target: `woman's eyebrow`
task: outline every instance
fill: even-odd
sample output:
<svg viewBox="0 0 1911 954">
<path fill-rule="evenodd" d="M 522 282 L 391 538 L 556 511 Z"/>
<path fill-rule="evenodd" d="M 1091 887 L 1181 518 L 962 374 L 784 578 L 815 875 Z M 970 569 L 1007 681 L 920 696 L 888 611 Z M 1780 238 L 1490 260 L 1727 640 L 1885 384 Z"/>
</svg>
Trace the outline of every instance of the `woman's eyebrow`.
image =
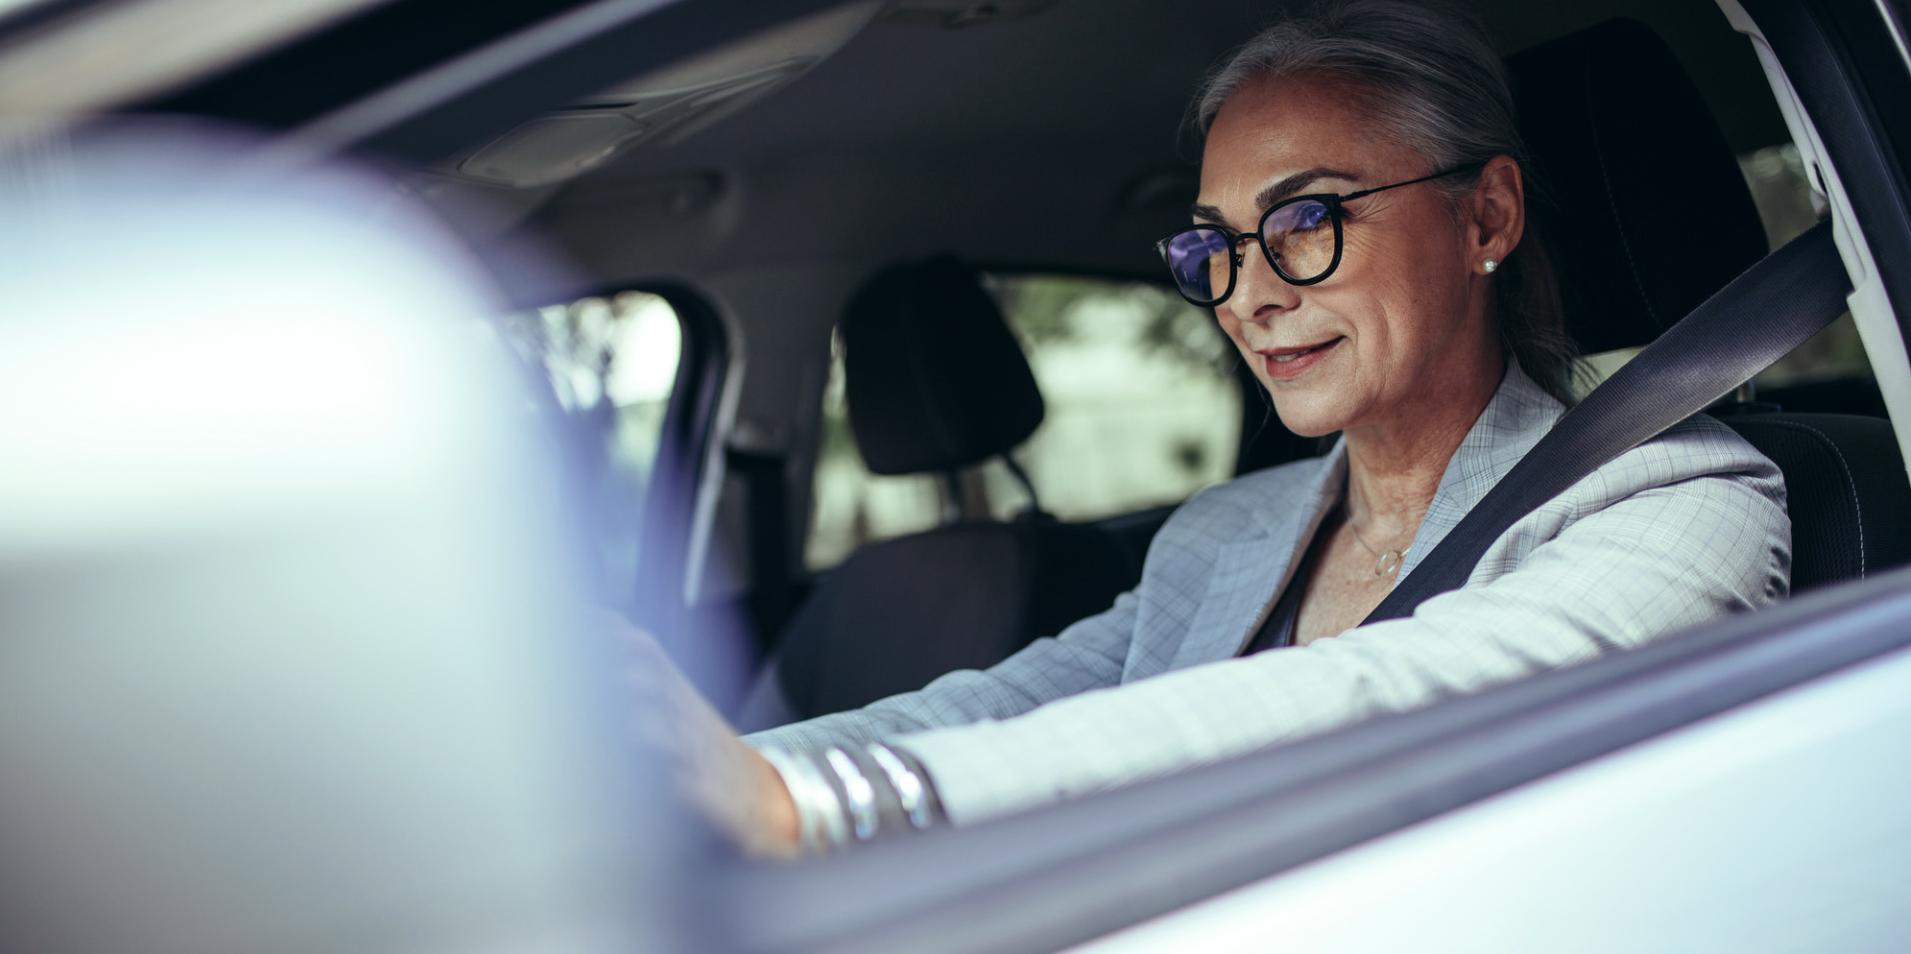
<svg viewBox="0 0 1911 954">
<path fill-rule="evenodd" d="M 1341 170 L 1323 167 L 1316 167 L 1286 177 L 1260 191 L 1256 197 L 1256 207 L 1263 211 L 1282 200 L 1298 193 L 1313 181 L 1324 178 L 1336 178 L 1358 183 L 1359 178 L 1357 174 Z"/>
<path fill-rule="evenodd" d="M 1316 180 L 1326 178 L 1336 178 L 1358 183 L 1361 178 L 1356 173 L 1325 167 L 1315 167 L 1286 177 L 1260 191 L 1256 197 L 1256 209 L 1263 212 L 1278 202 L 1297 193 Z M 1215 206 L 1197 203 L 1190 207 L 1190 215 L 1196 219 L 1222 225 L 1228 224 L 1225 215 Z"/>
<path fill-rule="evenodd" d="M 1196 203 L 1190 207 L 1190 214 L 1194 219 L 1206 221 L 1211 223 L 1223 225 L 1227 224 L 1225 216 L 1215 207 L 1208 205 Z"/>
</svg>

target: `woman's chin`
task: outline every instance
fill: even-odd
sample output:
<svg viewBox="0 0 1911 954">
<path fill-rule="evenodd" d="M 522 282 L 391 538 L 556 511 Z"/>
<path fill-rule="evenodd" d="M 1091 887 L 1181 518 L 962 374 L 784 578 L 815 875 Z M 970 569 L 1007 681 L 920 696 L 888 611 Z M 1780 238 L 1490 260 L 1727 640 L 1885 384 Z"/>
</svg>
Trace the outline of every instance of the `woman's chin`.
<svg viewBox="0 0 1911 954">
<path fill-rule="evenodd" d="M 1345 415 L 1338 406 L 1331 406 L 1328 402 L 1310 401 L 1298 395 L 1284 395 L 1274 400 L 1275 412 L 1286 429 L 1298 436 L 1312 438 L 1327 436 L 1344 429 Z"/>
</svg>

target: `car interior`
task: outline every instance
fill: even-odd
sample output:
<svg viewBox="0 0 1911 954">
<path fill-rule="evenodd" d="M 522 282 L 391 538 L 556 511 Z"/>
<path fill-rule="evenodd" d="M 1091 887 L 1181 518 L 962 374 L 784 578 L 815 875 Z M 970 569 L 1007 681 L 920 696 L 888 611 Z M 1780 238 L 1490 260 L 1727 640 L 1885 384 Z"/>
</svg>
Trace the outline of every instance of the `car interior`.
<svg viewBox="0 0 1911 954">
<path fill-rule="evenodd" d="M 416 189 L 490 241 L 529 306 L 559 304 L 574 291 L 657 291 L 683 311 L 714 312 L 726 350 L 722 399 L 698 431 L 710 441 L 695 483 L 702 541 L 685 576 L 692 608 L 681 638 L 707 640 L 720 631 L 754 667 L 734 712 L 746 728 L 858 706 L 959 668 L 985 666 L 1103 606 L 1137 579 L 1150 535 L 1188 490 L 1174 487 L 1110 512 L 1068 506 L 1085 471 L 1132 466 L 1168 438 L 1136 426 L 1125 450 L 1088 460 L 1040 444 L 1046 397 L 1028 358 L 1032 331 L 1007 319 L 998 275 L 1028 274 L 1162 285 L 1150 243 L 1182 222 L 1196 183 L 1186 101 L 1205 68 L 1268 16 L 1254 4 L 1219 4 L 1196 19 L 1163 4 L 929 2 L 836 5 L 527 120 L 410 178 Z M 1755 162 L 1783 153 L 1789 135 L 1751 49 L 1709 5 L 1577 4 L 1547 12 L 1488 2 L 1479 12 L 1505 44 L 1534 161 L 1537 229 L 1561 267 L 1571 330 L 1583 354 L 1624 356 L 1818 216 L 1803 176 L 1748 180 Z M 1907 558 L 1905 472 L 1875 384 L 1862 364 L 1820 360 L 1812 372 L 1768 375 L 1714 410 L 1782 466 L 1794 491 L 1797 591 L 1899 565 Z M 829 566 L 804 559 L 833 472 L 823 467 L 833 373 L 856 456 L 870 475 L 913 477 L 927 504 L 909 529 L 869 528 Z M 1243 407 L 1227 477 L 1320 451 L 1265 415 L 1250 376 L 1233 368 Z M 527 244 L 566 262 L 565 284 L 509 271 Z M 1860 349 L 1845 323 L 1813 342 L 1815 353 Z M 642 541 L 644 570 L 685 557 Z"/>
<path fill-rule="evenodd" d="M 1182 223 L 1196 185 L 1198 147 L 1187 126 L 1188 99 L 1206 68 L 1273 15 L 1259 4 L 1215 3 L 1189 13 L 1150 2 L 874 0 L 793 5 L 752 28 L 737 12 L 673 27 L 703 48 L 554 104 L 527 97 L 477 123 L 469 103 L 446 103 L 395 133 L 361 133 L 412 195 L 436 208 L 488 258 L 513 299 L 585 346 L 598 381 L 572 402 L 605 485 L 608 591 L 629 598 L 634 574 L 683 591 L 670 607 L 626 605 L 672 641 L 721 644 L 752 665 L 743 685 L 707 684 L 751 725 L 857 706 L 954 668 L 986 665 L 1098 608 L 1137 579 L 1149 539 L 1171 509 L 1201 486 L 1323 450 L 1286 432 L 1197 312 L 1126 342 L 1131 353 L 1194 337 L 1234 395 L 1206 410 L 1210 435 L 1239 413 L 1229 440 L 1201 448 L 1199 470 L 1101 499 L 1081 487 L 1189 450 L 1184 435 L 1139 425 L 1095 442 L 1059 438 L 1085 400 L 1059 401 L 1052 378 L 1093 373 L 1053 359 L 1044 329 L 1085 296 L 1054 295 L 1041 315 L 1043 281 L 1097 283 L 1103 298 L 1172 297 L 1151 243 Z M 1489 0 L 1472 6 L 1507 52 L 1537 177 L 1534 214 L 1562 273 L 1571 331 L 1590 364 L 1588 387 L 1744 268 L 1824 214 L 1752 48 L 1713 4 L 1575 3 L 1545 9 Z M 1845 319 L 1716 409 L 1800 484 L 1828 491 L 1800 495 L 1798 574 L 1799 591 L 1902 562 L 1901 463 L 1857 332 Z M 270 125 L 290 122 L 298 105 L 255 91 L 331 50 L 404 23 L 396 10 L 160 96 L 148 107 Z M 608 305 L 618 295 L 662 299 L 674 325 L 663 381 L 634 396 L 611 394 L 625 366 L 659 359 L 619 352 L 610 327 L 642 324 Z M 353 93 L 398 70 L 391 50 L 306 95 Z M 469 33 L 533 22 L 530 12 L 502 7 Z M 828 505 L 846 496 L 888 505 L 835 514 Z M 1203 416 L 1201 395 L 1162 397 Z M 432 133 L 459 118 L 483 134 Z M 571 73 L 617 68 L 579 55 Z"/>
<path fill-rule="evenodd" d="M 609 4 L 514 4 L 448 18 L 429 2 L 376 5 L 145 92 L 129 107 L 275 130 L 297 155 L 356 155 L 450 225 L 486 264 L 512 310 L 497 320 L 542 365 L 581 477 L 601 596 L 659 639 L 741 731 L 858 707 L 962 668 L 986 667 L 1104 607 L 1138 581 L 1153 536 L 1175 507 L 1207 485 L 1325 451 L 1328 443 L 1288 433 L 1210 315 L 1178 299 L 1153 243 L 1186 222 L 1200 173 L 1188 102 L 1209 67 L 1278 14 L 1280 4 L 1206 0 L 862 0 L 726 6 L 689 0 L 638 13 Z M 1911 558 L 1911 491 L 1898 421 L 1911 411 L 1911 383 L 1897 321 L 1911 313 L 1911 250 L 1882 227 L 1839 235 L 1839 250 L 1876 272 L 1827 329 L 1708 409 L 1783 470 L 1793 531 L 1792 591 L 1796 600 L 1597 669 L 1548 674 L 1408 723 L 1393 721 L 1299 744 L 1274 761 L 1230 763 L 1041 813 L 814 863 L 811 881 L 750 869 L 724 885 L 773 919 L 724 927 L 738 949 L 1050 949 L 1159 915 L 1772 691 L 1782 677 L 1700 693 L 1661 674 L 1693 670 L 1878 592 Z M 1818 74 L 1890 40 L 1832 4 L 1743 3 L 1771 40 L 1754 41 L 1714 2 L 1471 2 L 1505 55 L 1531 154 L 1529 253 L 1554 259 L 1587 393 L 1740 274 L 1835 215 L 1831 195 L 1852 192 L 1901 232 L 1903 120 L 1839 107 L 1846 95 L 1868 105 L 1901 88 L 1903 77 L 1834 83 Z M 1575 706 L 1608 689 L 1631 691 L 1662 722 L 1587 730 Z M 1855 137 L 1875 144 L 1886 179 L 1844 163 L 1834 184 L 1816 156 Z M 1510 722 L 1537 734 L 1504 763 L 1470 746 Z M 1767 75 L 1783 66 L 1799 101 L 1775 95 Z M 859 885 L 859 905 L 831 903 L 842 883 Z"/>
</svg>

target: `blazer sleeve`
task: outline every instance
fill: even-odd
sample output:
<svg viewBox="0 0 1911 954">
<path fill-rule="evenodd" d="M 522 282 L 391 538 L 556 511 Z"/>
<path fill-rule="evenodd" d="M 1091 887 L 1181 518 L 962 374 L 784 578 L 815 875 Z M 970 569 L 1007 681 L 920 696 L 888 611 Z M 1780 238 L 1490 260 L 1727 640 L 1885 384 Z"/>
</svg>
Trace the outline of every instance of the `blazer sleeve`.
<svg viewBox="0 0 1911 954">
<path fill-rule="evenodd" d="M 1306 646 L 1211 663 L 1060 701 L 1015 719 L 924 733 L 897 740 L 925 765 L 952 823 L 966 823 L 1160 775 L 1574 663 L 1783 597 L 1788 589 L 1791 539 L 1782 479 L 1770 462 L 1741 442 L 1735 447 L 1696 436 L 1680 453 L 1645 445 L 1588 477 L 1568 506 L 1577 516 L 1500 576 L 1425 601 L 1413 616 L 1362 627 Z"/>
<path fill-rule="evenodd" d="M 860 745 L 910 732 L 1016 716 L 1063 697 L 1119 684 L 1137 616 L 1137 597 L 1132 590 L 1119 596 L 1110 609 L 1072 624 L 1056 637 L 1043 637 L 988 670 L 960 670 L 939 677 L 920 690 L 888 697 L 856 710 L 832 714 L 748 735 L 744 740 L 751 745 L 793 751 L 817 751 L 833 745 Z"/>
</svg>

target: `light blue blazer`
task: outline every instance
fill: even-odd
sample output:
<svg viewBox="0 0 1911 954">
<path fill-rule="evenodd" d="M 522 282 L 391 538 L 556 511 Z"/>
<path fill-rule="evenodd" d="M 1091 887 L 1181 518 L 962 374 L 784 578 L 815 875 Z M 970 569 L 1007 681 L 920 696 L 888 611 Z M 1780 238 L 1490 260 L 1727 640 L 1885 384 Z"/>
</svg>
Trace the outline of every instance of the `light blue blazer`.
<svg viewBox="0 0 1911 954">
<path fill-rule="evenodd" d="M 950 818 L 960 824 L 1154 776 L 1589 659 L 1730 613 L 1767 605 L 1788 593 L 1791 537 L 1782 478 L 1774 465 L 1724 425 L 1701 415 L 1618 457 L 1514 525 L 1490 547 L 1463 588 L 1428 600 L 1409 618 L 1376 623 L 1301 647 L 1236 658 L 1277 598 L 1321 522 L 1338 504 L 1347 480 L 1344 450 L 1250 474 L 1200 493 L 1174 512 L 1150 546 L 1141 582 L 1108 610 L 1031 645 L 991 669 L 947 674 L 918 691 L 747 737 L 750 744 L 800 750 L 886 739 L 917 754 L 933 779 Z M 1452 457 L 1403 563 L 1403 578 L 1562 415 L 1561 405 L 1514 366 Z"/>
</svg>

